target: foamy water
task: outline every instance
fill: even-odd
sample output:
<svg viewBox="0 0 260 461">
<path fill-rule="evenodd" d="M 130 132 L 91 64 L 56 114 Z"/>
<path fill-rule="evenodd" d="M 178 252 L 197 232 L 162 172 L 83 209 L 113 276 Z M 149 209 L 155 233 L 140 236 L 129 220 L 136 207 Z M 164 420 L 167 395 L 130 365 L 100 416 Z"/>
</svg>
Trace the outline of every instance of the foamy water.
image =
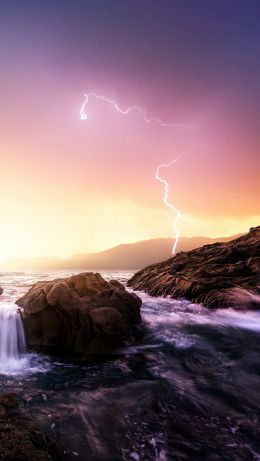
<svg viewBox="0 0 260 461">
<path fill-rule="evenodd" d="M 260 332 L 260 311 L 246 311 L 239 309 L 220 309 L 214 310 L 182 300 L 175 300 L 164 298 L 154 298 L 142 292 L 136 292 L 142 299 L 142 318 L 146 326 L 152 332 L 153 337 L 165 342 L 174 343 L 176 347 L 185 348 L 194 344 L 194 337 L 183 330 L 187 327 L 194 325 L 201 325 L 214 327 L 229 327 L 243 329 L 251 331 Z M 46 281 L 70 276 L 78 272 L 72 271 L 54 271 L 46 272 L 29 271 L 21 273 L 0 273 L 0 285 L 5 290 L 0 299 L 0 323 L 1 327 L 0 346 L 0 373 L 13 374 L 47 371 L 39 355 L 25 353 L 26 346 L 20 314 L 18 313 L 15 301 L 25 294 L 32 285 L 40 280 Z M 131 277 L 132 273 L 120 271 L 110 272 L 101 273 L 107 280 L 116 279 L 124 283 Z M 155 346 L 141 344 L 137 347 L 141 350 Z M 246 295 L 240 294 L 240 300 Z M 132 346 L 135 351 L 136 346 Z"/>
<path fill-rule="evenodd" d="M 152 326 L 165 325 L 165 326 L 173 324 L 184 325 L 192 324 L 217 325 L 237 327 L 255 331 L 260 331 L 260 311 L 255 311 L 236 309 L 231 308 L 227 309 L 209 309 L 203 306 L 191 303 L 186 300 L 175 300 L 164 298 L 154 298 L 144 293 L 140 292 L 136 293 L 143 299 L 143 317 L 147 323 Z"/>
<path fill-rule="evenodd" d="M 210 454 L 214 453 L 214 460 L 234 460 L 239 461 L 258 460 L 260 431 L 260 312 L 229 309 L 212 310 L 185 301 L 151 297 L 143 293 L 138 293 L 143 300 L 142 313 L 144 332 L 135 344 L 122 347 L 116 356 L 103 363 L 79 365 L 62 361 L 56 361 L 38 354 L 19 353 L 18 362 L 14 352 L 14 361 L 6 364 L 6 353 L 3 354 L 5 366 L 0 367 L 0 386 L 3 391 L 16 392 L 28 412 L 32 414 L 39 427 L 57 439 L 62 448 L 64 461 L 76 459 L 86 461 L 86 452 L 94 461 L 145 459 L 152 461 L 164 460 L 189 461 L 200 461 L 213 459 Z M 72 275 L 72 272 L 56 272 L 42 273 L 28 272 L 23 274 L 1 274 L 0 281 L 5 293 L 0 298 L 0 313 L 5 309 L 4 332 L 9 321 L 14 329 L 15 301 L 25 293 L 34 282 Z M 101 274 L 108 279 L 115 278 L 125 283 L 132 274 L 120 272 L 106 273 Z M 5 334 L 4 351 L 15 351 L 14 346 L 9 347 L 9 338 Z"/>
</svg>

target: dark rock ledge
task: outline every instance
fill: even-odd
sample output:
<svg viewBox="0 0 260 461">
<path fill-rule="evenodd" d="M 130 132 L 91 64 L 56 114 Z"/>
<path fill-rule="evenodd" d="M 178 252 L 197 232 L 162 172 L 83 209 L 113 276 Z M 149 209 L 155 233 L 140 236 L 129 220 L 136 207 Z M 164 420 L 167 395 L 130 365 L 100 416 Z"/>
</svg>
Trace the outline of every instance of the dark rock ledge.
<svg viewBox="0 0 260 461">
<path fill-rule="evenodd" d="M 141 321 L 140 311 L 141 301 L 137 295 L 128 293 L 122 284 L 117 281 L 106 282 L 98 273 L 84 273 L 68 278 L 39 282 L 32 286 L 28 292 L 16 302 L 22 309 L 22 314 L 27 342 L 29 348 L 49 353 L 62 354 L 66 355 L 71 354 L 80 357 L 92 355 L 109 353 L 126 340 L 132 340 Z"/>
<path fill-rule="evenodd" d="M 0 461 L 58 461 L 61 459 L 57 448 L 49 438 L 35 427 L 27 415 L 26 415 L 20 410 L 18 400 L 14 394 L 6 394 L 0 396 Z"/>
<path fill-rule="evenodd" d="M 208 307 L 219 308 L 225 307 L 244 308 L 260 308 L 260 226 L 253 228 L 245 235 L 232 241 L 224 243 L 216 243 L 204 246 L 188 252 L 181 252 L 166 261 L 151 265 L 136 273 L 127 284 L 136 290 L 142 290 L 153 296 L 167 296 L 178 299 L 185 298 L 196 303 L 201 303 Z"/>
</svg>

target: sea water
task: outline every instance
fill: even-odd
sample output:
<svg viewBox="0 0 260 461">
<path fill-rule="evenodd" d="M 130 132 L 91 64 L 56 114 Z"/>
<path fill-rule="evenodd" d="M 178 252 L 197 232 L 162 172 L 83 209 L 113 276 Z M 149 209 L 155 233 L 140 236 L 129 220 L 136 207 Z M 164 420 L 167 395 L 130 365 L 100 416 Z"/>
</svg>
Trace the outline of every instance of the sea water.
<svg viewBox="0 0 260 461">
<path fill-rule="evenodd" d="M 129 461 L 133 460 L 170 461 L 237 460 L 235 461 L 260 460 L 260 312 L 233 309 L 215 310 L 192 304 L 186 300 L 175 300 L 151 297 L 144 293 L 137 293 L 142 299 L 143 332 L 135 344 L 126 345 L 103 363 L 79 364 L 24 351 L 24 344 L 20 314 L 16 310 L 15 301 L 28 291 L 29 287 L 39 280 L 47 280 L 72 275 L 71 271 L 51 272 L 3 273 L 0 277 L 0 286 L 4 289 L 0 306 L 2 330 L 0 360 L 0 387 L 2 392 L 16 392 L 23 409 L 30 414 L 35 424 L 58 442 L 63 460 L 96 461 Z M 123 283 L 133 274 L 120 272 L 102 273 L 107 279 L 115 278 Z"/>
</svg>

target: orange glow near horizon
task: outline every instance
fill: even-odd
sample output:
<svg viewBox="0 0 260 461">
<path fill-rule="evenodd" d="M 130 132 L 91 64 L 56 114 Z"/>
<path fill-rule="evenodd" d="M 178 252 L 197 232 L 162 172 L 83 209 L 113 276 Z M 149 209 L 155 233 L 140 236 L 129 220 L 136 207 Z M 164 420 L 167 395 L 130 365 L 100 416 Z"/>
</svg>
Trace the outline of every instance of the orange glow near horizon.
<svg viewBox="0 0 260 461">
<path fill-rule="evenodd" d="M 0 245 L 0 261 L 12 258 L 53 257 L 68 257 L 74 254 L 99 251 L 119 244 L 160 237 L 175 237 L 172 227 L 174 215 L 164 204 L 162 184 L 154 178 L 159 164 L 167 164 L 183 152 L 190 151 L 175 164 L 163 171 L 163 176 L 170 186 L 169 201 L 182 213 L 178 225 L 181 236 L 222 237 L 244 232 L 260 223 L 259 196 L 259 143 L 257 90 L 259 83 L 256 60 L 255 37 L 246 24 L 242 32 L 240 19 L 233 32 L 224 14 L 217 22 L 209 7 L 208 28 L 201 27 L 196 5 L 193 18 L 190 5 L 186 16 L 176 12 L 177 5 L 169 6 L 169 17 L 158 4 L 155 9 L 147 7 L 147 25 L 143 24 L 140 13 L 132 6 L 124 20 L 124 27 L 118 28 L 117 16 L 112 15 L 112 6 L 104 6 L 103 13 L 97 16 L 86 3 L 61 9 L 52 2 L 49 7 L 31 2 L 29 10 L 18 1 L 13 5 L 2 5 L 5 12 L 0 18 L 1 68 L 0 204 L 1 218 Z M 141 111 L 132 111 L 125 117 L 104 101 L 91 98 L 88 102 L 88 122 L 81 121 L 79 114 L 83 93 L 104 94 L 124 108 L 137 105 L 145 109 L 148 116 L 178 124 L 170 127 L 162 127 L 152 123 L 145 123 Z M 164 15 L 161 24 L 154 12 Z M 86 28 L 86 17 L 91 18 Z M 246 40 L 239 39 L 241 33 Z"/>
<path fill-rule="evenodd" d="M 44 130 L 39 140 L 39 122 L 35 128 L 36 133 L 22 140 L 9 138 L 6 147 L 2 145 L 3 156 L 0 175 L 1 187 L 0 204 L 2 218 L 0 248 L 0 259 L 42 257 L 68 257 L 74 254 L 100 251 L 119 244 L 160 237 L 171 237 L 173 215 L 164 207 L 161 186 L 154 178 L 156 163 L 172 159 L 171 151 L 178 152 L 183 144 L 192 146 L 198 133 L 191 133 L 187 143 L 187 133 L 177 131 L 176 136 L 166 131 L 166 136 L 157 128 L 145 127 L 138 118 L 122 119 L 102 106 L 85 126 L 80 120 L 72 120 L 66 113 L 62 122 L 50 113 L 49 123 L 45 119 Z M 237 184 L 236 176 L 240 168 L 231 176 L 231 170 L 236 164 L 231 161 L 223 170 L 224 154 L 219 162 L 215 147 L 209 144 L 200 151 L 195 150 L 182 158 L 166 172 L 170 187 L 170 196 L 182 211 L 179 227 L 182 236 L 227 236 L 247 231 L 249 227 L 259 224 L 259 215 L 255 212 L 258 206 L 254 189 L 253 173 L 243 178 L 243 188 Z M 66 143 L 62 137 L 66 135 Z"/>
</svg>

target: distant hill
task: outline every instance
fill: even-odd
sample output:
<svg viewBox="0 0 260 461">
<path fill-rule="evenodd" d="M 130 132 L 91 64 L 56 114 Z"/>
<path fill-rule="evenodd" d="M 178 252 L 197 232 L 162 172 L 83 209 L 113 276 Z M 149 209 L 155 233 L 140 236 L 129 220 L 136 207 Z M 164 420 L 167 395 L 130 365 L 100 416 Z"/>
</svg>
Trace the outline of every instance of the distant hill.
<svg viewBox="0 0 260 461">
<path fill-rule="evenodd" d="M 59 259 L 43 258 L 11 260 L 1 264 L 0 270 L 40 270 L 62 269 L 79 270 L 136 270 L 151 264 L 165 260 L 171 256 L 173 242 L 173 238 L 159 238 L 128 244 L 122 244 L 104 251 L 95 253 L 75 255 L 67 259 Z M 229 241 L 237 237 L 233 236 L 220 238 L 196 237 L 187 238 L 185 237 L 180 238 L 178 246 L 178 252 L 183 251 L 188 251 L 210 243 Z"/>
</svg>

